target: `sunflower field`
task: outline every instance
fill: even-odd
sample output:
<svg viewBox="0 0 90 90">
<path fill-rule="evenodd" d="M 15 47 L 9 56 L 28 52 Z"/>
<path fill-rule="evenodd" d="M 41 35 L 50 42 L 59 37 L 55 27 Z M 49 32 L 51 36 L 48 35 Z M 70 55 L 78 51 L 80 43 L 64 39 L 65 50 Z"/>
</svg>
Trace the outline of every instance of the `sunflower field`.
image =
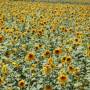
<svg viewBox="0 0 90 90">
<path fill-rule="evenodd" d="M 33 0 L 28 1 L 16 0 L 0 0 L 0 90 L 90 90 L 90 4 L 89 5 L 78 4 L 71 4 L 67 3 L 65 4 L 61 3 L 37 2 L 33 2 Z"/>
</svg>

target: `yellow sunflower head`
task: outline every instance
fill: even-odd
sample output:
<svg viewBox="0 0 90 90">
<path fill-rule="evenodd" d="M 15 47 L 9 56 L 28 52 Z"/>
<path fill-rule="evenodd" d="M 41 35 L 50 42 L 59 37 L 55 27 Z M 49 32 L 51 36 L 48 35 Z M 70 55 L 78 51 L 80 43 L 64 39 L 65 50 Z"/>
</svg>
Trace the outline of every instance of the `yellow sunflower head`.
<svg viewBox="0 0 90 90">
<path fill-rule="evenodd" d="M 26 55 L 25 60 L 30 61 L 35 60 L 35 56 L 34 53 L 30 52 Z"/>
<path fill-rule="evenodd" d="M 72 74 L 76 73 L 75 72 L 75 67 L 71 65 L 69 65 L 68 68 L 68 72 Z"/>
<path fill-rule="evenodd" d="M 58 80 L 61 85 L 65 85 L 65 82 L 66 84 L 68 80 L 68 76 L 67 75 L 62 73 L 62 75 L 61 73 L 58 77 Z"/>
<path fill-rule="evenodd" d="M 65 64 L 70 64 L 72 61 L 72 57 L 71 56 L 67 56 L 65 62 L 67 63 Z"/>
<path fill-rule="evenodd" d="M 44 57 L 49 57 L 51 53 L 49 50 L 48 50 L 44 51 L 45 52 L 41 55 Z"/>
<path fill-rule="evenodd" d="M 61 63 L 64 64 L 65 64 L 66 59 L 67 59 L 65 55 L 61 60 Z"/>
<path fill-rule="evenodd" d="M 21 88 L 24 88 L 25 86 L 25 80 L 21 80 L 18 82 L 18 86 Z"/>
<path fill-rule="evenodd" d="M 44 72 L 41 72 L 45 75 L 49 75 L 52 71 L 52 69 L 51 65 L 47 64 L 46 63 L 43 67 L 42 71 Z"/>
<path fill-rule="evenodd" d="M 2 35 L 0 35 L 0 43 L 2 43 L 4 39 L 4 36 Z"/>
<path fill-rule="evenodd" d="M 46 85 L 43 90 L 53 90 L 52 87 L 53 86 L 47 85 Z"/>
<path fill-rule="evenodd" d="M 53 53 L 57 55 L 63 54 L 62 53 L 62 49 L 61 48 L 58 48 L 54 49 Z"/>
</svg>

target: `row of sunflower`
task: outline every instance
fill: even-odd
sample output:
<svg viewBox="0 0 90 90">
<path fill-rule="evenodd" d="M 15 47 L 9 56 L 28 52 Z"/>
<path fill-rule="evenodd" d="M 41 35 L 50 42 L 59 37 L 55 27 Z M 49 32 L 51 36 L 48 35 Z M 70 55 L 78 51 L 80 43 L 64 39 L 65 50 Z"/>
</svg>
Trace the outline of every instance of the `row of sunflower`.
<svg viewBox="0 0 90 90">
<path fill-rule="evenodd" d="M 90 86 L 90 71 L 89 73 L 90 67 L 90 26 L 90 6 L 76 5 L 62 4 L 58 3 L 54 4 L 50 3 L 45 3 L 18 1 L 9 1 L 5 2 L 1 2 L 0 5 L 0 90 L 89 90 Z"/>
</svg>

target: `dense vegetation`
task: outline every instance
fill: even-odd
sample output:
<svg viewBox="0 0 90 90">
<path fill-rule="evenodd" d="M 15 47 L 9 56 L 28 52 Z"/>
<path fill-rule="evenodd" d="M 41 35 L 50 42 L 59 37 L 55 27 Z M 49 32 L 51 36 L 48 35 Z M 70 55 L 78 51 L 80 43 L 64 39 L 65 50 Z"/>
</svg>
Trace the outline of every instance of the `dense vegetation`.
<svg viewBox="0 0 90 90">
<path fill-rule="evenodd" d="M 65 4 L 57 3 L 50 3 L 36 2 L 14 1 L 10 0 L 12 1 L 1 1 L 0 4 L 0 90 L 89 90 L 90 88 L 90 6 L 88 5 Z"/>
</svg>

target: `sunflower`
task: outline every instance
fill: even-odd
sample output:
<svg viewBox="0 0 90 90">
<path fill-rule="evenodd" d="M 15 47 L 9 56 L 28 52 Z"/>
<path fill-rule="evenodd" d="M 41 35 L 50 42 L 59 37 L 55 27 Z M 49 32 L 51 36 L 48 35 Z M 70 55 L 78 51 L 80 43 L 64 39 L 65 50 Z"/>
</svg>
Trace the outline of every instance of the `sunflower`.
<svg viewBox="0 0 90 90">
<path fill-rule="evenodd" d="M 21 88 L 24 88 L 25 86 L 25 80 L 21 80 L 18 82 L 18 86 Z"/>
<path fill-rule="evenodd" d="M 52 87 L 53 86 L 47 85 L 46 85 L 43 90 L 53 90 Z"/>
<path fill-rule="evenodd" d="M 35 45 L 35 51 L 39 50 L 39 45 Z"/>
<path fill-rule="evenodd" d="M 80 68 L 78 67 L 76 67 L 75 70 L 75 74 L 78 74 L 80 72 Z"/>
<path fill-rule="evenodd" d="M 88 47 L 88 50 L 90 50 L 90 44 Z"/>
<path fill-rule="evenodd" d="M 44 57 L 49 57 L 51 52 L 48 50 L 44 51 L 45 52 L 41 55 Z"/>
<path fill-rule="evenodd" d="M 26 44 L 22 44 L 21 49 L 25 51 L 27 49 L 27 45 Z"/>
<path fill-rule="evenodd" d="M 75 45 L 80 45 L 82 42 L 83 41 L 79 38 L 75 38 L 73 42 Z"/>
<path fill-rule="evenodd" d="M 35 58 L 35 57 L 34 53 L 30 52 L 26 55 L 25 60 L 30 61 L 34 60 Z"/>
<path fill-rule="evenodd" d="M 65 64 L 66 59 L 67 59 L 65 55 L 61 60 L 61 63 L 64 64 Z"/>
<path fill-rule="evenodd" d="M 5 54 L 5 56 L 9 58 L 9 57 L 11 53 L 10 51 L 6 51 Z"/>
<path fill-rule="evenodd" d="M 90 46 L 89 44 L 87 51 L 87 56 L 90 56 Z"/>
<path fill-rule="evenodd" d="M 67 32 L 67 30 L 63 25 L 61 28 L 62 33 L 63 32 Z"/>
<path fill-rule="evenodd" d="M 4 21 L 2 20 L 0 20 L 0 26 L 1 28 L 4 24 Z"/>
<path fill-rule="evenodd" d="M 3 65 L 1 70 L 2 74 L 7 75 L 9 72 L 8 67 L 9 66 L 5 64 Z"/>
<path fill-rule="evenodd" d="M 41 44 L 39 44 L 39 48 L 42 48 L 44 46 Z"/>
<path fill-rule="evenodd" d="M 44 75 L 49 75 L 51 73 L 52 69 L 52 67 L 48 64 L 46 64 L 44 65 L 42 70 Z"/>
<path fill-rule="evenodd" d="M 33 34 L 36 33 L 36 29 L 32 29 L 32 32 Z"/>
<path fill-rule="evenodd" d="M 16 62 L 13 61 L 12 64 L 14 68 L 19 69 L 20 67 L 20 65 Z"/>
<path fill-rule="evenodd" d="M 68 80 L 68 76 L 65 74 L 61 74 L 58 76 L 58 80 L 61 85 L 65 85 L 65 84 Z"/>
<path fill-rule="evenodd" d="M 83 34 L 82 32 L 76 32 L 76 36 L 79 38 L 81 38 Z"/>
<path fill-rule="evenodd" d="M 4 36 L 2 35 L 0 35 L 0 43 L 2 43 L 4 39 Z"/>
<path fill-rule="evenodd" d="M 46 25 L 47 21 L 45 19 L 41 19 L 39 24 L 42 26 Z"/>
<path fill-rule="evenodd" d="M 67 56 L 65 61 L 68 65 L 69 64 L 72 62 L 72 57 L 71 56 Z"/>
<path fill-rule="evenodd" d="M 0 61 L 0 70 L 4 64 L 4 63 Z"/>
<path fill-rule="evenodd" d="M 53 68 L 55 68 L 55 63 L 54 65 L 53 58 L 51 56 L 48 60 L 48 64 Z"/>
<path fill-rule="evenodd" d="M 76 73 L 75 72 L 75 67 L 71 65 L 69 65 L 68 68 L 68 72 L 72 74 Z"/>
<path fill-rule="evenodd" d="M 61 48 L 58 48 L 54 49 L 53 53 L 57 55 L 63 54 L 62 53 L 62 49 Z"/>
<path fill-rule="evenodd" d="M 41 29 L 42 30 L 37 30 L 37 34 L 38 36 L 42 36 L 44 31 Z"/>
<path fill-rule="evenodd" d="M 0 86 L 3 84 L 4 80 L 4 78 L 2 77 L 0 77 Z"/>
<path fill-rule="evenodd" d="M 53 65 L 53 58 L 50 57 L 48 60 L 48 64 Z"/>
</svg>

